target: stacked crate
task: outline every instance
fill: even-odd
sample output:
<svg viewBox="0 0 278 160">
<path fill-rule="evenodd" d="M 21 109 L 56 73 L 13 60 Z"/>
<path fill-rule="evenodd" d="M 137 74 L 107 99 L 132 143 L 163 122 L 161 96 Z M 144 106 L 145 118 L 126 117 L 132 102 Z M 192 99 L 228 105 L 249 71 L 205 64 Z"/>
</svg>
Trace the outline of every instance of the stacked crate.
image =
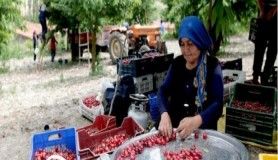
<svg viewBox="0 0 278 160">
<path fill-rule="evenodd" d="M 129 75 L 133 76 L 135 87 L 135 92 L 138 93 L 144 93 L 149 92 L 153 90 L 153 78 L 151 62 L 152 64 L 152 59 L 151 57 L 143 58 L 134 57 L 128 56 L 130 57 L 125 57 L 118 60 L 117 67 L 117 71 L 118 75 Z"/>
<path fill-rule="evenodd" d="M 174 56 L 173 52 L 172 54 L 163 55 L 155 57 L 155 59 L 153 61 L 153 68 L 154 82 L 153 80 L 154 86 L 154 90 L 159 90 L 159 89 L 166 77 L 168 69 L 172 62 L 174 57 Z"/>
<path fill-rule="evenodd" d="M 275 140 L 276 136 L 273 136 L 277 129 L 277 92 L 276 88 L 254 85 L 237 83 L 235 87 L 235 91 L 234 96 L 231 101 L 229 107 L 226 108 L 226 133 L 230 134 L 239 139 L 246 141 L 254 142 L 260 144 L 272 146 L 273 145 L 277 145 L 277 140 Z"/>
<path fill-rule="evenodd" d="M 224 87 L 224 102 L 229 102 L 230 98 L 233 94 L 234 88 L 237 83 L 243 83 L 245 80 L 245 72 L 243 71 L 235 70 L 225 69 L 221 72 L 223 73 Z M 226 83 L 227 79 L 229 79 L 228 81 L 230 80 L 231 82 L 227 82 Z"/>
<path fill-rule="evenodd" d="M 135 56 L 131 56 L 125 57 L 118 59 L 117 67 L 117 71 L 118 75 L 129 75 L 133 76 L 134 81 L 135 85 L 135 92 L 144 94 L 149 93 L 154 90 L 157 90 L 161 85 L 166 76 L 168 68 L 172 62 L 174 55 L 175 54 L 167 54 L 165 55 L 161 55 L 153 57 L 149 57 L 141 58 Z"/>
</svg>

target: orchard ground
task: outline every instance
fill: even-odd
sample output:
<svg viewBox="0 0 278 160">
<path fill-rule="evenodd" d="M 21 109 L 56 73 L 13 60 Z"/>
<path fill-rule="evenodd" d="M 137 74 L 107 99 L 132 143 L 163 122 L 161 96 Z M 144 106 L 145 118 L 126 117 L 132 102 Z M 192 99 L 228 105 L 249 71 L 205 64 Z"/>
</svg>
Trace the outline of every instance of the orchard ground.
<svg viewBox="0 0 278 160">
<path fill-rule="evenodd" d="M 100 52 L 100 61 L 103 71 L 99 74 L 95 76 L 90 76 L 87 63 L 61 65 L 57 62 L 58 56 L 55 63 L 50 63 L 50 54 L 44 57 L 42 70 L 38 70 L 37 63 L 33 61 L 32 57 L 26 57 L 20 60 L 13 59 L 5 63 L 9 68 L 8 72 L 0 76 L 0 151 L 1 159 L 20 160 L 28 159 L 31 151 L 31 138 L 32 134 L 43 131 L 44 124 L 49 124 L 51 129 L 66 127 L 74 127 L 78 128 L 91 124 L 88 120 L 82 117 L 78 110 L 79 102 L 81 98 L 89 94 L 102 92 L 102 84 L 107 81 L 112 82 L 116 80 L 116 66 L 111 63 L 108 53 Z M 221 60 L 229 60 L 239 58 L 243 58 L 243 69 L 246 73 L 246 79 L 252 79 L 252 70 L 254 45 L 247 40 L 248 35 L 245 33 L 240 35 L 234 36 L 229 39 L 229 45 L 225 46 L 223 50 L 226 54 L 218 58 Z M 175 56 L 180 54 L 180 49 L 176 40 L 166 42 L 169 53 L 175 53 Z M 255 147 L 247 146 L 251 154 L 251 159 L 258 159 L 258 153 L 265 151 Z M 70 59 L 70 53 L 64 53 L 62 58 Z"/>
</svg>

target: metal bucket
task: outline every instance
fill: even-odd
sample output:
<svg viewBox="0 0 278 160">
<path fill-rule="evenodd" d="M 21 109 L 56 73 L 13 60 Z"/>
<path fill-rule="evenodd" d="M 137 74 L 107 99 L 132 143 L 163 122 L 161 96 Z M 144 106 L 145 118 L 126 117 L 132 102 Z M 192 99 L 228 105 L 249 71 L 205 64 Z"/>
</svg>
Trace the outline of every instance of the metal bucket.
<svg viewBox="0 0 278 160">
<path fill-rule="evenodd" d="M 160 158 L 156 156 L 155 159 L 162 159 L 163 159 L 163 151 L 177 151 L 185 148 L 188 149 L 194 145 L 201 150 L 203 156 L 203 160 L 249 160 L 249 155 L 248 151 L 245 147 L 240 141 L 233 137 L 229 135 L 225 134 L 212 130 L 200 130 L 199 133 L 206 132 L 207 134 L 207 138 L 205 141 L 201 136 L 197 139 L 194 138 L 194 133 L 184 140 L 180 140 L 172 141 L 168 143 L 164 146 L 155 146 L 151 148 L 144 148 L 144 151 L 140 154 L 137 155 L 136 160 L 144 160 L 148 159 L 149 160 L 154 159 L 153 154 L 155 152 L 160 151 Z M 118 158 L 123 149 L 136 142 L 142 139 L 158 134 L 158 130 L 154 132 L 152 132 L 138 136 L 128 141 L 122 145 L 116 150 L 112 156 L 112 159 L 115 160 Z"/>
</svg>

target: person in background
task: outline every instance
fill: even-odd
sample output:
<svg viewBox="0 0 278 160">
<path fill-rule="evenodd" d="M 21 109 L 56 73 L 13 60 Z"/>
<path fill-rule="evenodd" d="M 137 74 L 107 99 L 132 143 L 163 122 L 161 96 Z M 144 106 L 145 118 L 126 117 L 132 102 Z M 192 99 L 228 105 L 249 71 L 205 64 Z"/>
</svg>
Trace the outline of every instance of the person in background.
<svg viewBox="0 0 278 160">
<path fill-rule="evenodd" d="M 160 32 L 161 36 L 163 36 L 165 32 L 165 26 L 163 20 L 161 20 L 160 23 Z"/>
<path fill-rule="evenodd" d="M 36 61 L 36 57 L 38 53 L 38 38 L 39 38 L 35 30 L 33 32 L 33 52 L 34 56 L 33 60 Z"/>
<path fill-rule="evenodd" d="M 42 27 L 42 37 L 44 41 L 45 39 L 45 34 L 46 34 L 48 29 L 47 29 L 46 14 L 47 14 L 46 10 L 46 6 L 47 5 L 43 4 L 40 6 L 39 13 L 39 21 Z"/>
<path fill-rule="evenodd" d="M 274 65 L 277 55 L 277 0 L 257 0 L 257 5 L 258 3 L 260 13 L 259 15 L 258 24 L 258 28 L 256 36 L 255 45 L 254 55 L 253 68 L 253 83 L 255 84 L 259 84 L 259 76 L 260 78 L 261 84 L 266 85 L 268 84 L 268 80 Z M 264 66 L 263 72 L 261 73 L 262 66 L 265 52 L 266 50 L 266 60 Z"/>
<path fill-rule="evenodd" d="M 50 46 L 51 58 L 51 62 L 54 62 L 54 60 L 56 53 L 56 44 L 58 43 L 55 38 L 55 35 L 53 35 L 50 40 Z"/>
<path fill-rule="evenodd" d="M 199 128 L 206 129 L 217 129 L 217 121 L 222 114 L 223 106 L 223 87 L 224 87 L 221 67 L 217 58 L 208 55 L 208 51 L 212 48 L 213 43 L 205 27 L 199 18 L 195 16 L 184 17 L 181 23 L 179 30 L 179 43 L 182 55 L 176 57 L 169 68 L 166 78 L 159 90 L 158 95 L 158 99 L 161 116 L 158 125 L 158 129 L 162 135 L 169 136 L 173 133 L 173 128 L 177 128 L 176 132 L 180 138 L 184 138 L 190 135 L 195 130 Z"/>
</svg>

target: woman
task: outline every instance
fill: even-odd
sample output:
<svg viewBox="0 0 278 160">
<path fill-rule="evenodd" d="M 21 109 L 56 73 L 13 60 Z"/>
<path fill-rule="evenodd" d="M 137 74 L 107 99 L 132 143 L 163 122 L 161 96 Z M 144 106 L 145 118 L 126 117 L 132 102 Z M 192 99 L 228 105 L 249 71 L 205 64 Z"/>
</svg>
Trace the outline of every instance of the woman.
<svg viewBox="0 0 278 160">
<path fill-rule="evenodd" d="M 212 41 L 202 22 L 196 16 L 188 16 L 181 23 L 179 31 L 179 43 L 182 54 L 175 59 L 169 69 L 165 80 L 159 91 L 158 96 L 160 104 L 161 119 L 160 120 L 158 130 L 165 136 L 170 136 L 172 133 L 172 127 L 177 128 L 178 137 L 184 138 L 190 135 L 194 130 L 199 128 L 210 129 L 217 129 L 217 121 L 222 114 L 223 106 L 223 83 L 221 67 L 217 59 L 208 55 L 208 50 L 210 50 L 212 46 Z"/>
</svg>

